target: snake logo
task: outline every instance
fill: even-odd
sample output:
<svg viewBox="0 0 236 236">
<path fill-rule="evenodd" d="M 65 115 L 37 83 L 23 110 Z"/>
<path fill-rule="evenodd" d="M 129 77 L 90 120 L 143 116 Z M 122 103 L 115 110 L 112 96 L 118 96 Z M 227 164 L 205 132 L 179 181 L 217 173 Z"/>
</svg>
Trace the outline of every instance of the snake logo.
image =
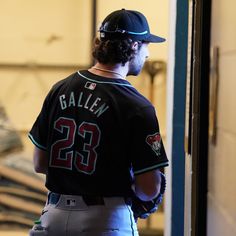
<svg viewBox="0 0 236 236">
<path fill-rule="evenodd" d="M 152 135 L 148 135 L 146 138 L 146 141 L 148 145 L 150 145 L 152 149 L 156 154 L 158 157 L 161 153 L 160 154 L 161 150 L 161 137 L 159 133 L 156 133 Z"/>
</svg>

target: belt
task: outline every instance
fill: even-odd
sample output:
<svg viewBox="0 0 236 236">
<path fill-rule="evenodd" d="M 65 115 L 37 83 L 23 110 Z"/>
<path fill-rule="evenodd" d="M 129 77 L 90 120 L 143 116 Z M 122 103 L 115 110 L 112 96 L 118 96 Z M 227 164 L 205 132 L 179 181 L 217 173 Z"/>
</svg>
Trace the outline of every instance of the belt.
<svg viewBox="0 0 236 236">
<path fill-rule="evenodd" d="M 103 197 L 97 196 L 92 196 L 84 195 L 82 196 L 81 196 L 83 200 L 86 204 L 87 206 L 96 205 L 105 205 L 105 201 Z M 52 192 L 49 192 L 48 196 L 48 200 L 47 202 L 48 204 L 52 204 L 56 205 L 58 202 L 60 198 L 61 194 L 56 193 Z M 131 205 L 131 203 L 130 198 L 124 198 L 125 202 L 127 205 Z"/>
</svg>

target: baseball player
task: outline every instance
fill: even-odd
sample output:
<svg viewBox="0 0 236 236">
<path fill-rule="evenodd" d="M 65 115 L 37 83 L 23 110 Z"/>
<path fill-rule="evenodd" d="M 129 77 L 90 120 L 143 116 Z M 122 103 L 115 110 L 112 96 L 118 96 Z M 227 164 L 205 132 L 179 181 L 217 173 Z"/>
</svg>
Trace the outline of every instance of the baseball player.
<svg viewBox="0 0 236 236">
<path fill-rule="evenodd" d="M 95 65 L 87 70 L 77 71 L 54 85 L 46 97 L 41 111 L 29 133 L 29 137 L 35 146 L 34 157 L 34 164 L 35 172 L 46 174 L 46 186 L 49 190 L 47 202 L 40 218 L 41 224 L 47 235 L 54 236 L 109 236 L 138 236 L 136 221 L 140 215 L 135 215 L 134 197 L 144 203 L 153 202 L 163 194 L 164 179 L 159 170 L 169 164 L 166 156 L 161 137 L 158 122 L 153 105 L 143 96 L 126 80 L 126 76 L 139 74 L 149 54 L 148 43 L 162 43 L 165 39 L 150 33 L 148 22 L 143 14 L 137 11 L 121 9 L 113 12 L 105 18 L 99 30 L 100 36 L 94 41 L 93 55 L 96 60 Z"/>
</svg>

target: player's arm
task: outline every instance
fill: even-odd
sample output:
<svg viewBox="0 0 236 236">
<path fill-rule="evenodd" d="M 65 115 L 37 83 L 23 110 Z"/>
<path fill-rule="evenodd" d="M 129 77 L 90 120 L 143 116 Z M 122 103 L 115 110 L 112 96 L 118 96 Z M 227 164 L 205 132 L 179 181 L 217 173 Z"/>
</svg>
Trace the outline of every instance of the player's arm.
<svg viewBox="0 0 236 236">
<path fill-rule="evenodd" d="M 160 191 L 161 181 L 160 171 L 157 169 L 155 170 L 154 170 L 137 175 L 136 174 L 134 183 L 135 187 L 135 193 L 141 200 L 145 201 L 149 201 L 153 199 L 158 195 Z"/>
<path fill-rule="evenodd" d="M 48 168 L 48 153 L 45 151 L 35 146 L 34 149 L 33 159 L 34 167 L 35 172 L 45 174 L 47 174 Z"/>
<path fill-rule="evenodd" d="M 131 147 L 135 146 L 131 154 L 132 160 L 132 168 L 134 176 L 135 192 L 138 198 L 144 201 L 149 201 L 153 199 L 159 195 L 161 187 L 161 174 L 159 168 L 164 167 L 168 165 L 168 161 L 162 141 L 159 129 L 159 126 L 154 107 L 152 106 L 148 106 L 143 108 L 140 112 L 135 115 L 130 123 L 132 138 L 131 143 L 132 141 Z M 154 170 L 145 171 L 152 168 Z"/>
</svg>

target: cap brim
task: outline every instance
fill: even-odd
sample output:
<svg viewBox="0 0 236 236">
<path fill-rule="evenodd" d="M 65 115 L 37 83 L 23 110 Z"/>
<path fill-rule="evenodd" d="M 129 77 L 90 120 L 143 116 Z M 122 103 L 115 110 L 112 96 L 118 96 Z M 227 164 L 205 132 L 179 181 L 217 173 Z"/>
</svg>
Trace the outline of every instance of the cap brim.
<svg viewBox="0 0 236 236">
<path fill-rule="evenodd" d="M 166 39 L 152 34 L 151 34 L 144 40 L 142 41 L 153 43 L 160 43 L 166 41 Z"/>
</svg>

